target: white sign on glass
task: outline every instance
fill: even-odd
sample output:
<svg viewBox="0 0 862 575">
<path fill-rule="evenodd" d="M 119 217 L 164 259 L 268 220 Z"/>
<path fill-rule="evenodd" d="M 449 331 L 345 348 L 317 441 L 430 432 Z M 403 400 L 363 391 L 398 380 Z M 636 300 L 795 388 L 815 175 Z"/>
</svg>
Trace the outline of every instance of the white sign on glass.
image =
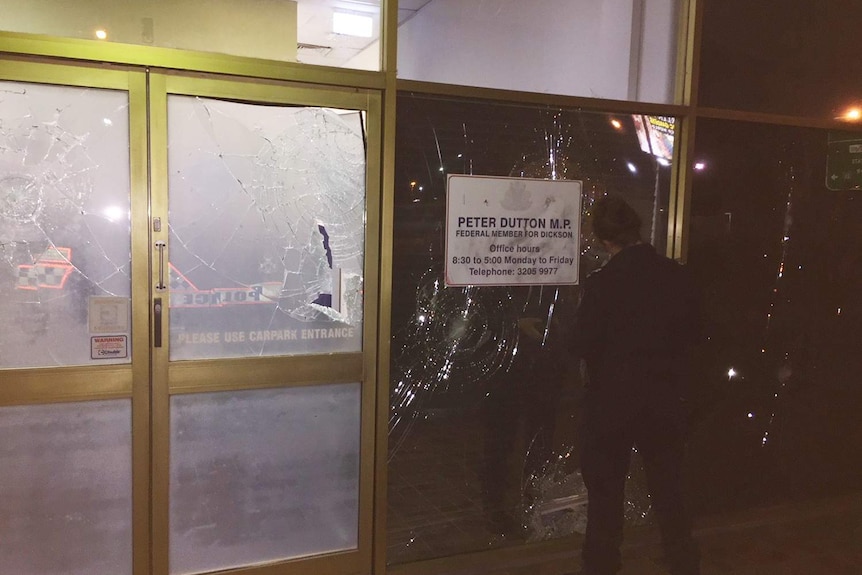
<svg viewBox="0 0 862 575">
<path fill-rule="evenodd" d="M 446 264 L 445 281 L 447 286 L 486 285 L 556 285 L 578 284 L 581 199 L 582 185 L 581 181 L 571 181 L 456 175 L 450 175 L 447 184 Z"/>
</svg>

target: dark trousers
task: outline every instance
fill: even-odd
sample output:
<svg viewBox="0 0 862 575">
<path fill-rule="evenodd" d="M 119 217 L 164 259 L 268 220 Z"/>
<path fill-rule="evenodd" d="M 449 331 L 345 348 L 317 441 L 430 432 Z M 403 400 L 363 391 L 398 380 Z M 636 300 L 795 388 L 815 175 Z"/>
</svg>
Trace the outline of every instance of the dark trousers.
<svg viewBox="0 0 862 575">
<path fill-rule="evenodd" d="M 582 475 L 588 491 L 588 518 L 586 536 L 582 553 L 585 572 L 591 575 L 608 575 L 617 573 L 621 566 L 620 546 L 623 538 L 624 506 L 624 492 L 632 448 L 636 446 L 643 459 L 652 506 L 658 521 L 666 560 L 673 575 L 699 575 L 699 554 L 691 533 L 691 525 L 684 501 L 683 481 L 684 434 L 681 422 L 646 413 L 633 417 L 625 428 L 613 428 L 605 421 L 596 421 L 587 407 L 584 430 L 584 443 L 581 456 Z"/>
</svg>

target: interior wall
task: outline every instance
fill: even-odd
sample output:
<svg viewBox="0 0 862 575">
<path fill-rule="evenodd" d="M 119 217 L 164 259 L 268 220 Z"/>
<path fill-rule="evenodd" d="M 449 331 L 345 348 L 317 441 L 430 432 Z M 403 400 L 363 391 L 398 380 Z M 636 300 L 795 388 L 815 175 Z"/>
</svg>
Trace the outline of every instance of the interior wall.
<svg viewBox="0 0 862 575">
<path fill-rule="evenodd" d="M 101 28 L 107 31 L 109 41 L 221 53 L 285 61 L 296 61 L 296 35 L 297 9 L 295 1 L 285 0 L 111 0 L 0 0 L 0 29 L 13 32 L 33 33 L 64 37 L 93 39 L 96 30 Z"/>
<path fill-rule="evenodd" d="M 676 38 L 678 34 L 680 19 L 680 0 L 643 0 L 646 6 L 643 12 L 644 20 L 640 51 L 640 67 L 637 100 L 655 102 L 672 102 L 674 89 L 675 65 L 677 43 Z"/>
<path fill-rule="evenodd" d="M 672 95 L 673 66 L 669 65 L 675 53 L 677 0 L 650 0 L 641 12 L 636 9 L 635 0 L 547 0 L 530 4 L 515 0 L 500 0 L 492 4 L 451 0 L 433 0 L 399 27 L 398 74 L 399 78 L 464 85 L 613 99 L 669 102 Z M 633 20 L 639 12 L 645 16 L 639 44 L 633 46 Z M 640 65 L 637 94 L 630 94 L 629 81 L 634 67 Z"/>
</svg>

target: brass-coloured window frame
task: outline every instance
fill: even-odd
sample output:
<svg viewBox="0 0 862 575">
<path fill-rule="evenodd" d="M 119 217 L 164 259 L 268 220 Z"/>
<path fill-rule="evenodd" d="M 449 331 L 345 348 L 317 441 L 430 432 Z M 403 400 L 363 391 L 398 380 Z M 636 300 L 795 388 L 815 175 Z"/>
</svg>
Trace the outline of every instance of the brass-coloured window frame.
<svg viewBox="0 0 862 575">
<path fill-rule="evenodd" d="M 91 61 L 70 65 L 66 61 L 35 58 L 26 53 L 0 54 L 3 64 L 0 79 L 14 81 L 126 91 L 129 95 L 130 123 L 130 176 L 132 212 L 132 365 L 80 366 L 0 370 L 0 406 L 119 399 L 132 401 L 133 541 L 133 574 L 168 574 L 167 531 L 167 490 L 169 474 L 169 404 L 171 395 L 220 391 L 356 382 L 361 385 L 359 502 L 358 549 L 233 570 L 238 573 L 308 573 L 336 575 L 370 570 L 372 544 L 378 351 L 379 283 L 381 196 L 382 102 L 381 91 L 357 86 L 337 86 L 267 78 L 261 83 L 247 80 L 258 72 L 245 71 L 229 80 L 210 71 L 183 74 L 173 69 L 151 72 L 134 66 L 114 65 L 101 66 Z M 366 115 L 367 161 L 363 348 L 361 352 L 287 357 L 167 362 L 167 347 L 151 348 L 152 244 L 160 235 L 150 230 L 150 210 L 166 212 L 166 172 L 153 176 L 159 170 L 166 170 L 164 149 L 153 151 L 154 132 L 165 129 L 167 92 L 248 101 L 361 109 Z M 154 90 L 162 85 L 165 114 L 153 114 Z M 0 34 L 0 44 L 8 48 L 7 35 Z M 67 53 L 57 41 L 57 53 Z M 249 382 L 251 374 L 261 379 Z"/>
<path fill-rule="evenodd" d="M 132 534 L 132 568 L 135 575 L 150 572 L 149 538 L 151 525 L 149 514 L 150 460 L 149 442 L 150 430 L 149 366 L 150 362 L 148 306 L 146 299 L 138 294 L 145 293 L 148 281 L 147 232 L 148 226 L 147 137 L 146 124 L 134 118 L 146 118 L 146 76 L 144 70 L 115 68 L 103 69 L 15 59 L 4 61 L 0 71 L 0 79 L 9 81 L 125 91 L 129 98 L 130 207 L 131 211 L 131 288 L 132 298 L 131 363 L 105 366 L 80 366 L 0 370 L 0 406 L 125 399 L 130 400 L 132 409 Z M 63 386 L 56 385 L 55 381 L 63 381 Z"/>
<path fill-rule="evenodd" d="M 168 504 L 170 464 L 170 399 L 172 395 L 255 389 L 295 387 L 351 382 L 360 383 L 360 430 L 359 517 L 357 549 L 294 559 L 231 571 L 239 573 L 291 573 L 339 574 L 370 568 L 372 534 L 375 407 L 377 376 L 377 318 L 379 311 L 378 261 L 380 257 L 379 236 L 380 199 L 381 99 L 379 92 L 355 88 L 345 89 L 276 82 L 257 83 L 197 74 L 189 75 L 173 71 L 158 71 L 149 75 L 152 215 L 168 222 L 167 197 L 167 100 L 169 95 L 185 95 L 256 103 L 315 106 L 361 110 L 366 113 L 367 164 L 366 175 L 366 221 L 364 273 L 363 347 L 360 353 L 318 354 L 280 357 L 169 361 L 170 310 L 166 307 L 163 313 L 163 348 L 154 348 L 152 417 L 153 421 L 153 573 L 165 575 L 169 572 L 168 527 Z M 152 234 L 152 241 L 168 241 L 168 226 L 163 225 L 161 232 Z M 169 259 L 170 243 L 164 256 Z"/>
</svg>

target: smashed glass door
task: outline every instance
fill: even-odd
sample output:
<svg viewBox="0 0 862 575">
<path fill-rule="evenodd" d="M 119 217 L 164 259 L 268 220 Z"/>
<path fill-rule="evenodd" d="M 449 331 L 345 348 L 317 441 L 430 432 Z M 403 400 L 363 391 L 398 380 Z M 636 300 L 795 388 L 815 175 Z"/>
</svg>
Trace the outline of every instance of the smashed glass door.
<svg viewBox="0 0 862 575">
<path fill-rule="evenodd" d="M 166 474 L 156 476 L 156 507 L 166 510 L 166 523 L 156 525 L 156 570 L 174 574 L 203 573 L 290 561 L 299 574 L 321 568 L 333 573 L 354 572 L 370 558 L 371 490 L 360 486 L 360 477 L 371 474 L 373 370 L 368 368 L 374 352 L 363 318 L 374 316 L 365 272 L 368 171 L 366 167 L 368 96 L 274 86 L 254 87 L 238 83 L 155 76 L 151 80 L 155 141 L 165 140 L 164 169 L 154 168 L 153 253 L 155 306 L 161 301 L 164 340 L 155 343 L 156 426 L 171 429 L 164 443 L 155 442 Z"/>
<path fill-rule="evenodd" d="M 124 91 L 0 81 L 0 277 L 0 314 L 6 326 L 0 333 L 0 368 L 49 367 L 127 363 L 131 362 L 131 275 L 129 139 L 129 98 Z"/>
<path fill-rule="evenodd" d="M 133 520 L 134 492 L 142 484 L 135 476 L 146 475 L 146 464 L 132 454 L 146 439 L 146 429 L 133 439 L 134 390 L 146 390 L 146 320 L 138 314 L 134 317 L 136 345 L 133 351 L 132 285 L 143 279 L 140 257 L 132 274 L 132 191 L 146 193 L 132 176 L 144 149 L 135 120 L 143 119 L 144 75 L 133 71 L 81 70 L 32 62 L 0 61 L 0 319 L 0 551 L 0 572 L 27 575 L 130 575 L 140 567 L 133 555 L 133 532 L 141 522 Z M 141 204 L 133 208 L 140 222 Z"/>
<path fill-rule="evenodd" d="M 365 155 L 362 112 L 314 107 L 275 107 L 172 94 L 168 100 L 170 259 L 171 360 L 345 352 L 357 352 L 361 350 L 363 254 L 365 210 Z"/>
</svg>

